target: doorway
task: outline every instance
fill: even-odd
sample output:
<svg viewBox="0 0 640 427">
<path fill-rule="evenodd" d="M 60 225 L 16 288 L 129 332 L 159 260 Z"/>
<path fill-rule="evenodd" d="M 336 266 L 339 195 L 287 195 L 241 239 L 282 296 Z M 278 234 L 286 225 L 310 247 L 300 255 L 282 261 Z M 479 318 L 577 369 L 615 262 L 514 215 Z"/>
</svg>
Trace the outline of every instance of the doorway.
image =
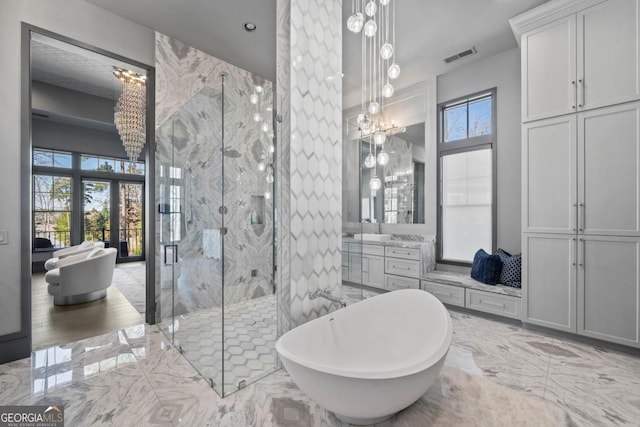
<svg viewBox="0 0 640 427">
<path fill-rule="evenodd" d="M 114 122 L 114 106 L 122 90 L 121 83 L 113 76 L 116 69 L 132 70 L 146 75 L 146 106 L 154 106 L 154 69 L 148 66 L 23 23 L 23 63 L 28 71 L 23 98 L 25 124 L 23 143 L 23 182 L 22 213 L 28 219 L 22 238 L 23 256 L 23 290 L 31 295 L 31 304 L 23 304 L 23 310 L 29 314 L 31 350 L 55 346 L 146 322 L 155 324 L 154 223 L 153 219 L 154 181 L 154 108 L 146 108 L 146 142 L 139 158 L 129 158 Z M 61 248 L 79 245 L 83 240 L 117 249 L 113 278 L 104 298 L 89 302 L 64 306 L 54 305 L 49 291 L 45 261 Z"/>
</svg>

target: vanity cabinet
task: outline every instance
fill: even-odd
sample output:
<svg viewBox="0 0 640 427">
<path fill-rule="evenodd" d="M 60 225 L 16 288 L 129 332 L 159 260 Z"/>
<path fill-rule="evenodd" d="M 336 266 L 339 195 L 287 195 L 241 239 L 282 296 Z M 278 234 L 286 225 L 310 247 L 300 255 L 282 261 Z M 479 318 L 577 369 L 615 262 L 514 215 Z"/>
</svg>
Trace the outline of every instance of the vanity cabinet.
<svg viewBox="0 0 640 427">
<path fill-rule="evenodd" d="M 367 245 L 363 245 L 362 272 L 362 284 L 381 289 L 385 289 L 384 274 L 384 264 L 385 260 L 384 255 L 384 246 Z"/>
<path fill-rule="evenodd" d="M 512 26 L 519 24 L 526 29 L 536 22 L 552 21 L 525 32 L 521 35 L 522 69 L 522 118 L 524 122 L 562 115 L 640 99 L 640 60 L 638 39 L 640 18 L 638 0 L 618 0 L 581 2 L 589 7 L 561 17 L 562 10 L 536 16 L 535 9 L 521 16 L 529 15 L 530 23 L 523 23 L 525 18 L 517 17 L 512 20 Z M 565 10 L 573 9 L 570 4 Z"/>
<path fill-rule="evenodd" d="M 385 246 L 385 262 L 384 266 L 385 274 L 385 288 L 390 291 L 400 289 L 406 289 L 411 288 L 420 289 L 421 261 L 420 248 L 395 247 Z"/>
<path fill-rule="evenodd" d="M 348 281 L 359 284 L 363 283 L 362 282 L 362 245 L 358 243 L 349 243 L 349 252 L 348 257 L 349 261 L 348 266 Z"/>
<path fill-rule="evenodd" d="M 370 287 L 387 290 L 391 290 L 420 287 L 420 280 L 422 257 L 421 249 L 413 247 L 406 248 L 401 245 L 379 245 L 345 242 L 343 246 L 343 280 L 357 284 L 363 284 Z"/>
</svg>

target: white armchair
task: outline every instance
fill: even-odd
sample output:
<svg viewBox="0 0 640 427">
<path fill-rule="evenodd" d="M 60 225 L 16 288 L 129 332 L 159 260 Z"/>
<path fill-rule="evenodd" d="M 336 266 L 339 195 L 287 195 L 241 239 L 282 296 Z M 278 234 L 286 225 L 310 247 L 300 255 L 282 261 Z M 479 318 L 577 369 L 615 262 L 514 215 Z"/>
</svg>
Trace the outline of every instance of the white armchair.
<svg viewBox="0 0 640 427">
<path fill-rule="evenodd" d="M 54 305 L 64 305 L 77 304 L 96 300 L 106 296 L 108 288 L 111 284 L 114 270 L 117 250 L 113 248 L 97 248 L 91 251 L 69 256 L 57 262 L 57 268 L 53 269 L 46 273 L 45 279 L 48 284 L 48 291 L 54 298 Z"/>
<path fill-rule="evenodd" d="M 58 261 L 67 257 L 84 253 L 85 255 L 89 252 L 95 249 L 100 248 L 104 248 L 104 242 L 100 241 L 96 242 L 87 241 L 83 241 L 80 245 L 71 246 L 66 248 L 60 249 L 52 253 L 53 257 L 47 260 L 44 265 L 45 270 L 49 271 L 54 269 L 58 267 Z"/>
</svg>

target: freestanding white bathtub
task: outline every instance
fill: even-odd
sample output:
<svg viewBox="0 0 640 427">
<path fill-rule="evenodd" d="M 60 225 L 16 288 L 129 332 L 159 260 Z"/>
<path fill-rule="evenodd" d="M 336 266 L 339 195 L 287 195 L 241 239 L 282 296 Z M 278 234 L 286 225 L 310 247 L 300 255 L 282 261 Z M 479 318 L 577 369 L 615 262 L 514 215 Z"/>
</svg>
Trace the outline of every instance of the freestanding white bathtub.
<svg viewBox="0 0 640 427">
<path fill-rule="evenodd" d="M 357 303 L 302 325 L 284 334 L 276 343 L 276 348 L 287 371 L 299 387 L 318 404 L 335 413 L 337 417 L 346 422 L 360 425 L 380 422 L 412 404 L 426 392 L 440 371 L 452 340 L 452 326 L 449 314 L 441 302 L 426 291 L 407 289 L 386 293 Z"/>
</svg>

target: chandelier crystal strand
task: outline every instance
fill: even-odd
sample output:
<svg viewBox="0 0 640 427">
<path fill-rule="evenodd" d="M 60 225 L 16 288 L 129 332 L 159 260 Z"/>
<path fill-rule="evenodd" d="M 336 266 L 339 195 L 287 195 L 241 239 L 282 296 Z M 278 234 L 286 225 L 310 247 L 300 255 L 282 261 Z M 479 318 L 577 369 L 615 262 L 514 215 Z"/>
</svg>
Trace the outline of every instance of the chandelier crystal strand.
<svg viewBox="0 0 640 427">
<path fill-rule="evenodd" d="M 394 48 L 393 56 L 393 60 L 391 65 L 388 70 L 388 74 L 389 78 L 393 80 L 398 78 L 400 74 L 400 69 L 399 65 L 395 61 L 395 50 Z M 396 39 L 395 20 L 396 16 L 395 7 L 395 0 L 392 6 L 393 10 L 393 14 L 392 23 L 393 21 L 392 42 L 395 47 L 396 45 Z"/>
<path fill-rule="evenodd" d="M 146 141 L 146 76 L 135 72 L 114 67 L 114 76 L 121 81 L 122 87 L 122 92 L 116 103 L 114 110 L 114 123 L 117 129 L 127 154 L 131 162 L 137 161 Z"/>
</svg>

